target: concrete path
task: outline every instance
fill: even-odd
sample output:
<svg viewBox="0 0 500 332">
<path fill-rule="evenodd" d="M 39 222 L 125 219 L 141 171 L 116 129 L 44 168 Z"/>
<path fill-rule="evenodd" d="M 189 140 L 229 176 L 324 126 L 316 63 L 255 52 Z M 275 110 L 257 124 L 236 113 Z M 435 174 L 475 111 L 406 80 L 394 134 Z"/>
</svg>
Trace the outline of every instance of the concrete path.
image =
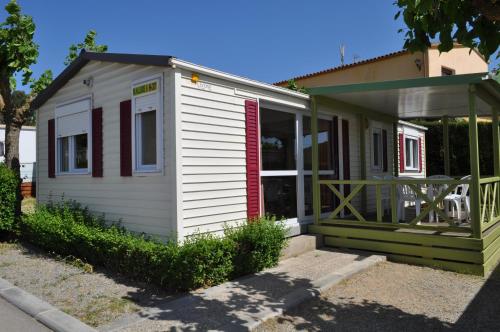
<svg viewBox="0 0 500 332">
<path fill-rule="evenodd" d="M 0 332 L 50 332 L 51 330 L 39 323 L 33 318 L 4 300 L 0 297 Z"/>
<path fill-rule="evenodd" d="M 100 329 L 104 331 L 138 331 L 193 330 L 245 331 L 255 328 L 268 319 L 280 315 L 285 311 L 309 299 L 316 297 L 323 291 L 345 279 L 386 259 L 381 256 L 368 256 L 355 252 L 346 252 L 326 250 L 316 250 L 282 261 L 278 267 L 247 277 L 204 290 L 193 292 L 189 295 L 168 302 L 157 304 L 153 307 L 146 308 L 134 316 L 130 316 Z"/>
</svg>

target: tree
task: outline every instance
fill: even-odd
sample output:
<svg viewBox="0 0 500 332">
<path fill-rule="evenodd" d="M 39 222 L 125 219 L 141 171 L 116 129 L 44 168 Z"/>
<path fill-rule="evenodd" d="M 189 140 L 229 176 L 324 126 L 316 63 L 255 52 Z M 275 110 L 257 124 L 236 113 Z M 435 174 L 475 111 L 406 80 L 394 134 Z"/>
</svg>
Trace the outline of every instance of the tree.
<svg viewBox="0 0 500 332">
<path fill-rule="evenodd" d="M 83 43 L 76 44 L 72 44 L 69 49 L 69 53 L 64 63 L 65 65 L 69 65 L 73 60 L 77 58 L 81 50 L 91 51 L 98 52 L 106 52 L 109 46 L 105 45 L 97 45 L 95 41 L 97 34 L 94 30 L 90 30 L 85 37 Z"/>
<path fill-rule="evenodd" d="M 488 60 L 498 49 L 500 42 L 500 0 L 396 0 L 395 4 L 399 9 L 394 19 L 402 15 L 404 22 L 408 28 L 405 34 L 405 42 L 404 47 L 412 51 L 423 51 L 431 45 L 431 41 L 438 36 L 440 43 L 438 47 L 440 52 L 447 52 L 453 48 L 453 43 L 457 42 L 471 48 L 475 48 Z"/>
<path fill-rule="evenodd" d="M 304 93 L 307 93 L 307 89 L 304 86 L 300 87 L 299 87 L 297 83 L 294 79 L 289 79 L 287 83 L 287 87 L 288 89 Z"/>
</svg>

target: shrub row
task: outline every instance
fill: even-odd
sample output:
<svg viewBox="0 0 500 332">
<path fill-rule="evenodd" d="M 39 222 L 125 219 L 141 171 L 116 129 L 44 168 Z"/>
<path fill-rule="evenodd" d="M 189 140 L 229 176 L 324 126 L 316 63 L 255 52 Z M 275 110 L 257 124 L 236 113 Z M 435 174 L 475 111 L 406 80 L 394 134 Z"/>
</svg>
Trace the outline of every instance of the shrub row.
<svg viewBox="0 0 500 332">
<path fill-rule="evenodd" d="M 142 235 L 132 233 L 117 225 L 106 226 L 102 217 L 95 217 L 86 209 L 73 202 L 67 202 L 54 205 L 38 206 L 32 214 L 25 215 L 21 223 L 21 233 L 24 239 L 38 246 L 61 255 L 71 255 L 85 260 L 94 265 L 99 265 L 137 280 L 155 283 L 168 289 L 179 290 L 186 290 L 218 284 L 230 279 L 277 265 L 282 248 L 286 245 L 286 230 L 282 223 L 271 219 L 259 219 L 234 229 L 226 229 L 224 238 L 208 234 L 200 234 L 190 237 L 182 245 L 174 242 L 163 243 Z"/>
<path fill-rule="evenodd" d="M 17 177 L 14 172 L 6 167 L 5 164 L 0 164 L 0 234 L 11 231 L 14 226 L 15 217 L 16 195 L 17 186 L 19 185 L 19 181 Z"/>
</svg>

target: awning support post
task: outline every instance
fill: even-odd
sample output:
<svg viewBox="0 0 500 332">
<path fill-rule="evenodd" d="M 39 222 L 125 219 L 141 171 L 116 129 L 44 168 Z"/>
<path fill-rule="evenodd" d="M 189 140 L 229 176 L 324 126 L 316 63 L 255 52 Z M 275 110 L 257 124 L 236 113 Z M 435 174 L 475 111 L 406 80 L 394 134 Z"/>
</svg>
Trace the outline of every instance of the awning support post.
<svg viewBox="0 0 500 332">
<path fill-rule="evenodd" d="M 442 117 L 443 129 L 443 139 L 444 157 L 443 155 L 444 163 L 444 174 L 448 176 L 450 176 L 451 173 L 450 168 L 450 158 L 449 137 L 449 118 L 448 116 L 444 116 Z"/>
<path fill-rule="evenodd" d="M 474 85 L 470 85 L 468 95 L 469 93 L 469 138 L 470 160 L 471 179 L 469 191 L 470 195 L 470 214 L 472 230 L 472 236 L 475 238 L 482 238 L 480 203 L 480 175 L 479 158 L 478 135 L 477 121 L 476 104 L 476 94 L 475 96 L 476 89 Z"/>
<path fill-rule="evenodd" d="M 366 129 L 367 119 L 365 115 L 359 115 L 358 119 L 360 127 L 359 137 L 360 139 L 360 175 L 362 180 L 366 180 L 367 176 L 366 147 Z M 361 202 L 361 209 L 363 213 L 366 213 L 367 207 L 367 193 L 366 186 L 364 186 L 362 191 Z"/>
<path fill-rule="evenodd" d="M 311 131 L 312 153 L 312 179 L 313 201 L 313 206 L 314 224 L 319 224 L 320 214 L 321 214 L 320 197 L 319 173 L 319 161 L 318 138 L 318 123 L 317 104 L 316 97 L 312 96 L 311 99 Z"/>
</svg>

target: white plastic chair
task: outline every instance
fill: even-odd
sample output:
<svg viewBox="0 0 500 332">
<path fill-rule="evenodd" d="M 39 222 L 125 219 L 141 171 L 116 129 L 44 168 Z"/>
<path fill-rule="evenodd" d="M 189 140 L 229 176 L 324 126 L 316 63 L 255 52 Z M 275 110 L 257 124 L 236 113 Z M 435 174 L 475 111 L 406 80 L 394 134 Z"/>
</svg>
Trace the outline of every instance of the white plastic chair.
<svg viewBox="0 0 500 332">
<path fill-rule="evenodd" d="M 417 195 L 413 189 L 408 185 L 402 184 L 397 185 L 398 198 L 398 202 L 397 209 L 398 220 L 402 220 L 405 221 L 405 208 L 406 202 L 410 203 L 414 203 L 417 217 L 420 213 L 421 207 L 421 199 Z M 399 177 L 398 179 L 412 180 L 414 178 L 406 177 Z"/>
<path fill-rule="evenodd" d="M 427 189 L 427 194 L 429 198 L 433 200 L 439 196 L 442 192 L 448 188 L 448 184 L 430 184 Z M 429 176 L 428 179 L 447 180 L 452 180 L 452 178 L 448 176 L 444 175 L 432 175 L 434 176 Z M 430 221 L 434 221 L 439 222 L 439 216 L 435 211 L 431 211 L 430 215 L 429 216 Z M 446 205 L 446 203 L 444 207 L 445 209 Z"/>
<path fill-rule="evenodd" d="M 387 213 L 390 209 L 390 194 L 387 189 L 387 188 L 382 187 L 381 194 L 382 192 L 381 198 L 382 202 L 382 206 L 384 213 Z M 385 175 L 387 176 L 373 176 L 371 177 L 375 180 L 390 180 L 394 179 L 394 177 L 389 175 Z"/>
<path fill-rule="evenodd" d="M 468 196 L 469 184 L 461 184 L 456 187 L 453 193 L 447 195 L 444 199 L 446 211 L 447 215 L 460 221 L 464 220 L 468 220 L 470 213 L 470 200 Z M 461 178 L 461 180 L 471 180 L 471 175 Z"/>
</svg>

